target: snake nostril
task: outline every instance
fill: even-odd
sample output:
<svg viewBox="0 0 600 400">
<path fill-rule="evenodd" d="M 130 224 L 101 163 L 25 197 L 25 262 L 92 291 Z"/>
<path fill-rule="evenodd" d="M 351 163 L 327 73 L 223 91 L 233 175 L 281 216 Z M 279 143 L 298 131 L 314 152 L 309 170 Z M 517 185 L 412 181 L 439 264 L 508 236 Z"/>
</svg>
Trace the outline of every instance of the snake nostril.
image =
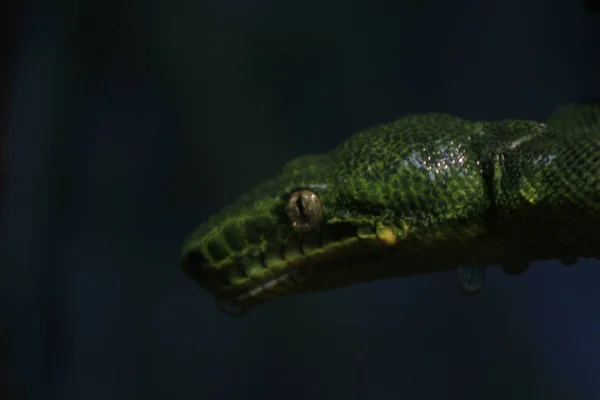
<svg viewBox="0 0 600 400">
<path fill-rule="evenodd" d="M 203 254 L 203 253 L 197 250 L 191 250 L 184 255 L 181 262 L 181 267 L 186 274 L 191 278 L 195 280 L 202 285 L 206 284 L 206 282 L 211 280 L 209 276 L 206 276 L 208 271 L 209 271 L 207 259 Z"/>
<path fill-rule="evenodd" d="M 184 268 L 191 272 L 200 268 L 204 267 L 207 261 L 206 257 L 199 251 L 193 250 L 188 253 L 184 258 L 182 263 Z"/>
<path fill-rule="evenodd" d="M 183 257 L 182 264 L 182 268 L 188 276 L 197 282 L 203 287 L 210 291 L 215 291 L 218 287 L 230 285 L 228 277 L 227 270 L 214 268 L 210 266 L 207 257 L 200 251 L 196 250 L 192 250 Z"/>
</svg>

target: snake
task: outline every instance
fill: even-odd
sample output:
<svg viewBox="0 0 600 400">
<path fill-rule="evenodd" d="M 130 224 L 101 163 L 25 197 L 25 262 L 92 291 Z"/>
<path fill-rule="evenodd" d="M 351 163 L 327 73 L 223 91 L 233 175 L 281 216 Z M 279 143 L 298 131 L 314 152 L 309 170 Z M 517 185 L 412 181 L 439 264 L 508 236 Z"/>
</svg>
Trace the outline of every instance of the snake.
<svg viewBox="0 0 600 400">
<path fill-rule="evenodd" d="M 516 119 L 491 121 L 467 120 L 445 113 L 410 114 L 392 122 L 371 127 L 354 134 L 329 152 L 301 156 L 285 164 L 277 174 L 247 192 L 199 225 L 183 242 L 180 265 L 184 273 L 212 295 L 221 309 L 230 315 L 243 315 L 258 305 L 294 294 L 330 290 L 373 281 L 455 270 L 457 282 L 464 293 L 473 294 L 482 290 L 485 268 L 499 265 L 507 274 L 520 275 L 536 260 L 556 260 L 565 265 L 573 265 L 581 258 L 600 257 L 600 102 L 580 102 L 558 106 L 544 122 Z"/>
</svg>

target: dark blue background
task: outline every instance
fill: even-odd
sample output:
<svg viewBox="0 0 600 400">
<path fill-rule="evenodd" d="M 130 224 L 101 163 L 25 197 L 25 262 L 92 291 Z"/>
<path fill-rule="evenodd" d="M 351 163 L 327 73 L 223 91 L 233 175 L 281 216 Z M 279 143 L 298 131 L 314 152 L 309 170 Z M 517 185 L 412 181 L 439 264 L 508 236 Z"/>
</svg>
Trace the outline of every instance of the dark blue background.
<svg viewBox="0 0 600 400">
<path fill-rule="evenodd" d="M 12 117 L 5 158 L 9 178 L 2 213 L 1 315 L 14 371 L 32 399 L 591 399 L 600 398 L 600 267 L 594 259 L 567 268 L 554 261 L 535 263 L 525 274 L 512 278 L 491 267 L 483 294 L 466 298 L 456 290 L 452 273 L 385 281 L 316 294 L 291 297 L 262 306 L 241 319 L 228 318 L 178 267 L 179 248 L 184 237 L 208 215 L 272 173 L 295 155 L 328 150 L 357 130 L 416 112 L 446 111 L 470 119 L 525 118 L 543 120 L 556 105 L 600 95 L 600 19 L 586 14 L 580 1 L 419 1 L 375 2 L 243 0 L 119 2 L 62 1 L 33 3 L 29 11 L 12 94 Z"/>
</svg>

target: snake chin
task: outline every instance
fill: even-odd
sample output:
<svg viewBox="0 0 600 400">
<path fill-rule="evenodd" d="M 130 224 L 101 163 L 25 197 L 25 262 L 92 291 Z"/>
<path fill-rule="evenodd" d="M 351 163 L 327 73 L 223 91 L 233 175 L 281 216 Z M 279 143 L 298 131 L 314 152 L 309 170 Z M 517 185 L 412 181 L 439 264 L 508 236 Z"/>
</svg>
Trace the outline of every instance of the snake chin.
<svg viewBox="0 0 600 400">
<path fill-rule="evenodd" d="M 297 287 L 309 279 L 302 271 L 312 270 L 311 266 L 290 266 L 278 275 L 270 278 L 258 284 L 244 290 L 233 298 L 225 299 L 216 297 L 216 301 L 220 309 L 231 316 L 240 316 L 245 314 L 253 307 L 268 300 L 282 297 L 295 291 Z"/>
<path fill-rule="evenodd" d="M 290 269 L 290 270 L 270 279 L 259 285 L 251 289 L 244 292 L 235 299 L 241 302 L 246 300 L 249 298 L 256 298 L 261 296 L 261 295 L 273 290 L 278 290 L 286 291 L 297 284 L 304 282 L 307 279 L 301 276 L 299 267 L 295 267 Z M 285 293 L 270 292 L 270 294 L 282 295 Z"/>
</svg>

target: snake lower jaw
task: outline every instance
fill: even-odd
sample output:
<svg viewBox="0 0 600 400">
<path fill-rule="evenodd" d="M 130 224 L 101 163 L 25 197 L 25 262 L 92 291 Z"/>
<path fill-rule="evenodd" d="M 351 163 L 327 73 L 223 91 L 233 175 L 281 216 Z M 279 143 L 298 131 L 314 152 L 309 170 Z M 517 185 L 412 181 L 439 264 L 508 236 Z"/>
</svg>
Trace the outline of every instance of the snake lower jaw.
<svg viewBox="0 0 600 400">
<path fill-rule="evenodd" d="M 285 296 L 294 293 L 296 287 L 308 279 L 306 272 L 315 268 L 295 266 L 296 267 L 290 267 L 284 272 L 261 283 L 244 290 L 239 294 L 232 298 L 226 299 L 215 296 L 219 308 L 226 313 L 233 316 L 239 316 L 243 315 L 251 308 L 265 301 Z"/>
<path fill-rule="evenodd" d="M 324 289 L 335 286 L 338 278 L 344 274 L 342 267 L 346 264 L 356 264 L 355 258 L 376 252 L 383 248 L 392 248 L 399 239 L 394 226 L 369 226 L 344 223 L 329 225 L 318 231 L 291 234 L 282 245 L 272 245 L 259 253 L 232 256 L 227 264 L 217 265 L 212 264 L 200 247 L 192 246 L 187 249 L 182 260 L 182 267 L 186 274 L 215 296 L 224 310 L 233 315 L 258 303 L 296 293 Z M 326 276 L 325 283 L 320 277 Z"/>
</svg>

